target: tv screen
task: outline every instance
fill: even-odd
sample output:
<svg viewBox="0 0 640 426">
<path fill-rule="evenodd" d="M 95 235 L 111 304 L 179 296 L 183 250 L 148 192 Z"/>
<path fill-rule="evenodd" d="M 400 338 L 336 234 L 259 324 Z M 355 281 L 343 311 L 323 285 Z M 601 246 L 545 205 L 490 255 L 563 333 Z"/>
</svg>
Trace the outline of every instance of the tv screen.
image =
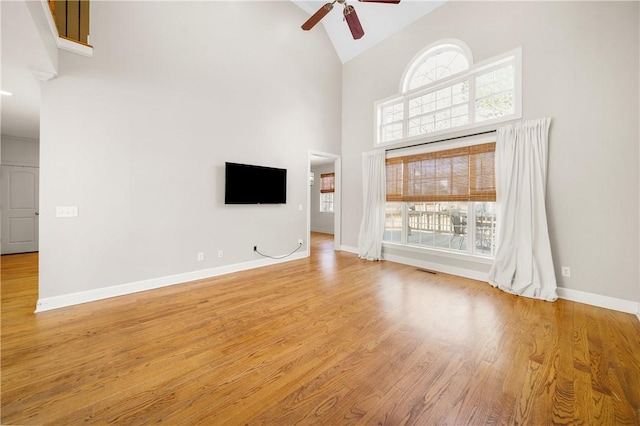
<svg viewBox="0 0 640 426">
<path fill-rule="evenodd" d="M 287 170 L 283 169 L 227 162 L 225 164 L 225 204 L 282 204 L 286 203 L 286 184 Z"/>
</svg>

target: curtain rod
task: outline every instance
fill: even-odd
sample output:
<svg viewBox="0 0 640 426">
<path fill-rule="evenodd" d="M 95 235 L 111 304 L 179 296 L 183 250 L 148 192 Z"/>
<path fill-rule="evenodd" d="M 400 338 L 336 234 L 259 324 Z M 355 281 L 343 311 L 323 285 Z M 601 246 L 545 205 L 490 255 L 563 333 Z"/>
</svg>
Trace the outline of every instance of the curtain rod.
<svg viewBox="0 0 640 426">
<path fill-rule="evenodd" d="M 490 130 L 488 131 L 480 132 L 472 134 L 459 136 L 448 138 L 427 142 L 420 143 L 399 147 L 385 149 L 386 152 L 391 151 L 402 149 L 405 149 L 418 146 L 447 141 L 476 136 L 497 132 L 497 130 Z"/>
</svg>

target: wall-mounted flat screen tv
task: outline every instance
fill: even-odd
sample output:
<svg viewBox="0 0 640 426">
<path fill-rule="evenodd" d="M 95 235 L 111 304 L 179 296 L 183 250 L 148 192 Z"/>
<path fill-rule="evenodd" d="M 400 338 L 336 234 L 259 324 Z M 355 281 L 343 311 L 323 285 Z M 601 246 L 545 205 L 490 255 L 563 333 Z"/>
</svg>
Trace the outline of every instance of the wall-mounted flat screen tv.
<svg viewBox="0 0 640 426">
<path fill-rule="evenodd" d="M 225 204 L 286 204 L 287 170 L 285 169 L 227 162 L 225 164 Z"/>
</svg>

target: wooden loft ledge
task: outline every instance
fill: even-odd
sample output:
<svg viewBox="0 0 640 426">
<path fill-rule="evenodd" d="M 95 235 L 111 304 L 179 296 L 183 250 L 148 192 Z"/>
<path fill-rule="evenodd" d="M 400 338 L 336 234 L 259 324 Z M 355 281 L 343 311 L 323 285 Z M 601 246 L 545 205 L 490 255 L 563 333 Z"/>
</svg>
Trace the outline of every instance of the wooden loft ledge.
<svg viewBox="0 0 640 426">
<path fill-rule="evenodd" d="M 68 40 L 89 46 L 89 25 L 90 21 L 89 16 L 90 4 L 89 0 L 49 0 L 48 3 L 58 31 L 59 36 Z"/>
<path fill-rule="evenodd" d="M 90 15 L 90 0 L 48 0 L 48 4 L 57 30 L 58 35 L 61 40 L 59 47 L 64 48 L 72 43 L 77 43 L 79 45 L 77 50 L 71 45 L 69 50 L 77 51 L 77 53 L 85 54 L 86 48 L 93 49 L 89 43 Z"/>
</svg>

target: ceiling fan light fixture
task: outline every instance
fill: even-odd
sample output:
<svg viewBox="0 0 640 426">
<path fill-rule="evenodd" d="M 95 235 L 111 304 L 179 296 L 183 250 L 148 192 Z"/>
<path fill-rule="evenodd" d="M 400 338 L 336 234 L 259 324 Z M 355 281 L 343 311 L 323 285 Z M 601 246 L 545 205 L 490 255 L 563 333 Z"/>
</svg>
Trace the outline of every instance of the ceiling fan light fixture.
<svg viewBox="0 0 640 426">
<path fill-rule="evenodd" d="M 349 5 L 345 5 L 343 13 L 346 21 L 352 34 L 353 38 L 357 40 L 364 36 L 364 31 L 361 25 L 354 8 Z"/>
</svg>

